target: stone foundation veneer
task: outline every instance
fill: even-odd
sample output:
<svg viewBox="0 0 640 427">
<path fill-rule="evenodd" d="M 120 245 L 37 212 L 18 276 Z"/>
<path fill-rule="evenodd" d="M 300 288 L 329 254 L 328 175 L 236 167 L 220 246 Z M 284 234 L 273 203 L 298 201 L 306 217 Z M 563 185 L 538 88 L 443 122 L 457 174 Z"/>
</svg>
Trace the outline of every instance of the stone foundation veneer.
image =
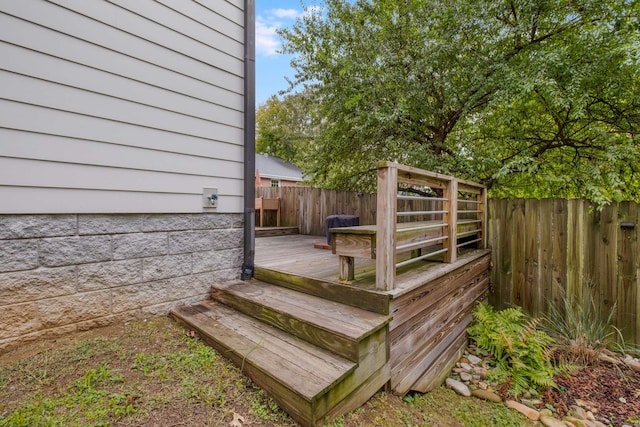
<svg viewBox="0 0 640 427">
<path fill-rule="evenodd" d="M 79 214 L 75 215 L 0 215 L 0 352 L 37 338 L 52 337 L 79 330 L 102 326 L 127 319 L 167 314 L 171 308 L 208 298 L 212 282 L 238 278 L 243 260 L 243 214 Z"/>
</svg>

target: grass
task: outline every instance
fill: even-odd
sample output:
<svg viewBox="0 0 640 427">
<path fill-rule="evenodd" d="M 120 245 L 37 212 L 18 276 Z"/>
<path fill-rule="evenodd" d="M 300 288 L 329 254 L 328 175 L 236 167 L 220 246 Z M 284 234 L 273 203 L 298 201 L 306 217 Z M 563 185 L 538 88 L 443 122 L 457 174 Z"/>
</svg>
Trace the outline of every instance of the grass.
<svg viewBox="0 0 640 427">
<path fill-rule="evenodd" d="M 236 414 L 244 417 L 245 425 L 290 426 L 297 425 L 278 405 L 221 355 L 198 340 L 187 336 L 187 331 L 167 318 L 158 318 L 147 322 L 139 321 L 78 334 L 60 340 L 39 342 L 0 356 L 0 426 L 174 426 L 183 425 L 228 426 Z M 370 426 L 530 426 L 527 420 L 502 405 L 458 396 L 450 390 L 441 387 L 428 394 L 410 394 L 403 398 L 380 392 L 362 407 L 334 421 L 330 426 L 337 427 Z"/>
</svg>

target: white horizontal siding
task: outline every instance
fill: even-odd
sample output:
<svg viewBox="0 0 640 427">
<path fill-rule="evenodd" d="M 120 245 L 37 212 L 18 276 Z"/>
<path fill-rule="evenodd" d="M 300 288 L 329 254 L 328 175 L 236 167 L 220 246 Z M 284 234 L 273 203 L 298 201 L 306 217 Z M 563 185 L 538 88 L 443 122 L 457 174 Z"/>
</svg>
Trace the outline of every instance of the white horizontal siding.
<svg viewBox="0 0 640 427">
<path fill-rule="evenodd" d="M 0 128 L 5 128 L 32 132 L 70 137 L 159 150 L 176 153 L 181 153 L 207 157 L 214 159 L 223 159 L 241 162 L 243 157 L 243 147 L 235 144 L 218 144 L 208 139 L 150 128 L 112 121 L 80 114 L 75 114 L 12 101 L 4 101 L 0 98 Z M 4 146 L 0 143 L 0 155 Z"/>
<path fill-rule="evenodd" d="M 0 205 L 0 213 L 201 212 L 202 187 L 219 188 L 219 212 L 242 212 L 244 119 L 243 114 L 243 11 L 235 1 L 111 0 L 20 0 L 0 0 L 0 193 L 6 197 Z"/>
<path fill-rule="evenodd" d="M 100 23 L 98 31 L 122 39 L 122 35 L 135 34 L 138 40 L 144 40 L 146 46 L 156 46 L 164 51 L 171 50 L 177 53 L 233 74 L 239 76 L 243 76 L 242 45 L 229 39 L 224 40 L 228 50 L 240 54 L 235 56 L 200 40 L 204 40 L 205 34 L 198 34 L 199 39 L 189 38 L 179 31 L 185 27 L 179 18 L 179 14 L 174 13 L 171 29 L 149 19 L 157 13 L 165 8 L 155 1 L 143 0 L 120 2 L 116 0 L 106 1 L 66 0 L 47 0 L 50 2 L 69 9 L 71 13 L 60 13 L 60 18 L 64 21 L 68 20 L 69 24 L 76 23 L 86 30 L 76 33 L 84 39 L 88 37 L 86 29 L 88 25 L 95 26 Z M 208 30 L 209 37 L 217 33 Z M 211 40 L 218 43 L 222 46 L 221 40 Z M 101 35 L 92 35 L 94 40 Z"/>
<path fill-rule="evenodd" d="M 45 54 L 109 73 L 131 80 L 141 82 L 235 110 L 242 111 L 243 103 L 240 91 L 241 79 L 237 84 L 235 76 L 228 79 L 220 78 L 222 86 L 216 86 L 213 73 L 209 81 L 202 80 L 182 74 L 172 69 L 140 60 L 135 57 L 92 44 L 88 50 L 86 42 L 7 15 L 0 14 L 0 39 L 22 48 Z M 2 64 L 18 61 L 8 57 L 3 59 Z"/>
<path fill-rule="evenodd" d="M 243 15 L 244 0 L 195 0 L 195 2 L 223 16 L 227 19 L 241 26 L 244 26 L 244 13 Z M 164 2 L 168 0 L 160 0 Z"/>
<path fill-rule="evenodd" d="M 216 1 L 214 6 L 208 7 L 205 5 L 209 2 L 192 2 L 180 0 L 155 0 L 167 7 L 186 16 L 195 21 L 207 27 L 214 29 L 225 28 L 225 35 L 237 41 L 242 44 L 244 39 L 244 14 L 241 7 L 236 7 L 222 1 Z"/>
<path fill-rule="evenodd" d="M 201 194 L 202 187 L 217 187 L 221 194 L 242 194 L 242 181 L 226 178 L 220 178 L 198 175 L 190 175 L 120 168 L 42 161 L 0 157 L 0 181 L 5 185 L 50 188 L 94 189 L 101 190 L 126 191 L 138 191 L 160 193 L 176 193 L 185 192 L 185 188 L 191 188 L 194 194 Z M 21 172 L 25 170 L 31 171 L 26 177 Z"/>
<path fill-rule="evenodd" d="M 13 73 L 0 71 L 0 79 L 3 83 L 2 98 L 62 111 L 87 115 L 125 123 L 206 138 L 213 137 L 217 140 L 231 143 L 242 141 L 243 135 L 242 129 L 204 119 L 188 116 L 138 103 L 50 82 Z"/>
<path fill-rule="evenodd" d="M 45 192 L 37 188 L 25 187 L 0 186 L 0 214 L 9 214 L 19 212 L 27 212 L 35 214 L 46 214 L 69 213 L 69 205 L 76 206 L 77 212 L 86 213 L 192 213 L 201 211 L 201 199 L 199 194 L 169 193 L 127 192 L 47 188 Z M 218 201 L 217 212 L 243 212 L 243 197 L 234 195 L 221 195 Z"/>
<path fill-rule="evenodd" d="M 244 119 L 242 111 L 235 110 L 185 95 L 180 94 L 135 80 L 127 79 L 100 70 L 21 48 L 17 46 L 0 42 L 0 56 L 7 59 L 1 63 L 1 69 L 34 78 L 105 95 L 123 100 L 129 100 L 144 105 L 151 105 L 157 108 L 223 124 L 242 129 Z M 6 98 L 8 93 L 3 91 L 2 95 Z"/>
<path fill-rule="evenodd" d="M 3 156 L 18 159 L 29 159 L 58 162 L 132 169 L 144 171 L 154 171 L 219 178 L 243 179 L 243 163 L 238 161 L 228 161 L 206 157 L 196 156 L 86 140 L 82 140 L 45 134 L 26 132 L 0 128 L 0 138 Z"/>
</svg>

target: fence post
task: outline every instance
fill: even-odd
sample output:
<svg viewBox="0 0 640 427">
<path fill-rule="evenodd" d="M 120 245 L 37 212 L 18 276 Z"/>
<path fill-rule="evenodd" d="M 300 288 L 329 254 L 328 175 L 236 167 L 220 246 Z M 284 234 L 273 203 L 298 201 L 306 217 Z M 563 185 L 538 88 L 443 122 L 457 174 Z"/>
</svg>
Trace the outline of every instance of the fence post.
<svg viewBox="0 0 640 427">
<path fill-rule="evenodd" d="M 456 179 L 452 179 L 447 182 L 447 184 L 443 192 L 443 197 L 445 200 L 443 203 L 443 210 L 447 212 L 447 232 L 446 234 L 448 238 L 445 241 L 444 246 L 448 249 L 444 256 L 444 261 L 448 263 L 456 262 L 457 256 L 457 225 L 458 189 L 458 182 Z"/>
<path fill-rule="evenodd" d="M 381 290 L 390 290 L 395 287 L 396 245 L 397 190 L 397 185 L 398 169 L 393 163 L 383 162 L 378 163 L 378 170 L 376 238 L 376 289 Z"/>
</svg>

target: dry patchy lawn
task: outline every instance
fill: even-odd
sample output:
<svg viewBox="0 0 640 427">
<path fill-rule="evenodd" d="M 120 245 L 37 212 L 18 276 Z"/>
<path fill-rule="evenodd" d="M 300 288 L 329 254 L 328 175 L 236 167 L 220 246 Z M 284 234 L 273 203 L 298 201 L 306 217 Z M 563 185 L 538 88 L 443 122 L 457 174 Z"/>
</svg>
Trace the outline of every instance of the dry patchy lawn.
<svg viewBox="0 0 640 427">
<path fill-rule="evenodd" d="M 245 426 L 297 426 L 295 422 L 231 363 L 168 318 L 157 318 L 147 321 L 137 321 L 81 333 L 55 340 L 37 342 L 0 356 L 0 426 L 229 426 L 236 414 L 243 417 Z M 494 404 L 458 396 L 448 389 L 440 388 L 426 395 L 416 394 L 403 398 L 380 392 L 362 407 L 334 421 L 331 426 L 438 426 L 442 427 L 473 426 L 528 426 L 527 421 L 501 404 Z"/>
</svg>

